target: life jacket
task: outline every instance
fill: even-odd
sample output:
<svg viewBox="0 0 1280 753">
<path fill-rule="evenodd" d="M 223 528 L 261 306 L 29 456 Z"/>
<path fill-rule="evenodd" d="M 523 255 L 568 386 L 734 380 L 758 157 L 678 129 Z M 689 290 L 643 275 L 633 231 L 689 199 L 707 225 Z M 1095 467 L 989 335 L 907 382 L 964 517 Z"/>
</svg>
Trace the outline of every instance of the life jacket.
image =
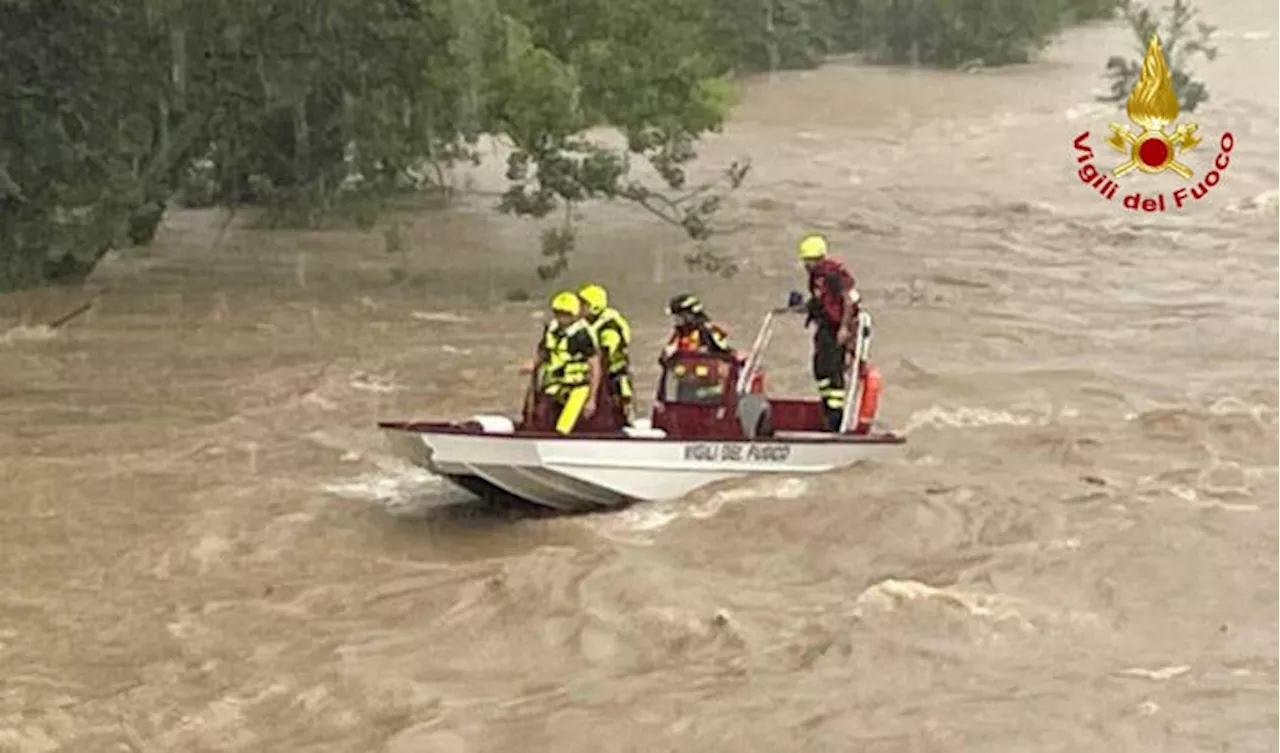
<svg viewBox="0 0 1280 753">
<path fill-rule="evenodd" d="M 705 322 L 697 326 L 686 329 L 678 328 L 673 332 L 666 349 L 668 354 L 683 352 L 731 352 L 728 346 L 728 335 L 723 329 L 711 322 Z"/>
<path fill-rule="evenodd" d="M 584 320 L 578 320 L 566 327 L 562 327 L 556 322 L 549 323 L 543 333 L 542 348 L 544 359 L 539 376 L 540 385 L 544 391 L 553 392 L 562 388 L 587 384 L 590 375 L 589 358 L 598 351 L 599 343 L 592 328 Z"/>
<path fill-rule="evenodd" d="M 845 305 L 853 305 L 848 295 L 855 290 L 855 280 L 845 267 L 837 260 L 830 258 L 824 258 L 810 271 L 808 285 L 810 293 L 817 302 L 817 311 L 811 311 L 812 315 L 834 328 L 841 323 Z"/>
<path fill-rule="evenodd" d="M 631 338 L 631 332 L 629 324 L 616 309 L 606 308 L 590 325 L 597 340 L 604 351 L 607 372 L 612 375 L 625 374 L 629 368 L 629 356 L 628 351 Z"/>
</svg>

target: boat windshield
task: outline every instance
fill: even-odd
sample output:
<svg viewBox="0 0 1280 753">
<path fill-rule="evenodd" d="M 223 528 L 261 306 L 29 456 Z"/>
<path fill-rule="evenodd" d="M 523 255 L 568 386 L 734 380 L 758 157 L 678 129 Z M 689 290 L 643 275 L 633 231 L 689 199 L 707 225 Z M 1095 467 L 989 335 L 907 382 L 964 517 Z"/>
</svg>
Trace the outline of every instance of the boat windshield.
<svg viewBox="0 0 1280 753">
<path fill-rule="evenodd" d="M 693 357 L 681 359 L 669 365 L 664 376 L 663 394 L 665 402 L 698 405 L 718 405 L 724 403 L 724 396 L 731 390 L 730 381 L 733 376 L 732 364 L 727 361 L 710 357 Z"/>
</svg>

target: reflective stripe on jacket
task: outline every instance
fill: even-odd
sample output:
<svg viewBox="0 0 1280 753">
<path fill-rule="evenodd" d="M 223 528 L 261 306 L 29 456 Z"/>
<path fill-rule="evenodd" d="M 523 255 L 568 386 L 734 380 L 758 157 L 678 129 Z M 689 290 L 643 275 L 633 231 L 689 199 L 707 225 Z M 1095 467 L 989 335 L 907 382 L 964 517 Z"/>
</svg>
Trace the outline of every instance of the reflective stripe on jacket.
<svg viewBox="0 0 1280 753">
<path fill-rule="evenodd" d="M 589 359 L 598 353 L 599 345 L 593 329 L 583 321 L 579 319 L 564 329 L 556 322 L 551 322 L 544 331 L 541 347 L 544 359 L 540 373 L 540 383 L 544 389 L 583 385 L 589 381 Z"/>
<path fill-rule="evenodd" d="M 667 350 L 668 355 L 678 352 L 729 352 L 728 335 L 723 329 L 709 322 L 686 331 L 678 329 L 673 333 L 668 343 Z"/>
<path fill-rule="evenodd" d="M 608 308 L 590 325 L 602 350 L 609 374 L 614 375 L 627 373 L 629 365 L 629 347 L 631 339 L 631 332 L 629 324 L 619 312 L 612 308 Z"/>
</svg>

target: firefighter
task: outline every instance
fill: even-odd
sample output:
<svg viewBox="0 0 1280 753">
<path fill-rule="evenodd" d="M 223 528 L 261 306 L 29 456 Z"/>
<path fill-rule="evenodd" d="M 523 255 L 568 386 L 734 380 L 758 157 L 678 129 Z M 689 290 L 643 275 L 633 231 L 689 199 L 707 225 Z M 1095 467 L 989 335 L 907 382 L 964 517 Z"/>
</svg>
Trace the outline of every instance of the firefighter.
<svg viewBox="0 0 1280 753">
<path fill-rule="evenodd" d="M 797 252 L 807 272 L 810 297 L 807 302 L 808 321 L 816 324 L 813 345 L 813 374 L 823 405 L 824 420 L 827 431 L 839 431 L 844 409 L 849 351 L 852 346 L 855 323 L 860 297 L 853 277 L 840 261 L 829 257 L 826 240 L 820 235 L 814 234 L 801 239 Z"/>
<path fill-rule="evenodd" d="M 551 307 L 554 319 L 544 330 L 538 349 L 538 359 L 535 367 L 536 381 L 541 396 L 552 401 L 557 411 L 555 430 L 563 435 L 571 433 L 581 418 L 591 418 L 596 410 L 603 369 L 601 364 L 600 349 L 593 330 L 582 317 L 581 301 L 575 293 L 565 291 L 552 298 Z"/>
<path fill-rule="evenodd" d="M 595 335 L 600 347 L 609 387 L 617 401 L 623 422 L 628 425 L 632 423 L 633 388 L 629 365 L 629 347 L 631 340 L 631 331 L 629 323 L 616 309 L 609 306 L 607 291 L 601 286 L 587 283 L 577 293 L 585 307 L 585 318 Z"/>
<path fill-rule="evenodd" d="M 659 362 L 665 369 L 669 366 L 671 358 L 678 353 L 715 354 L 737 359 L 737 355 L 729 345 L 727 333 L 707 316 L 698 297 L 691 294 L 681 294 L 672 298 L 668 305 L 668 311 L 674 318 L 674 329 Z M 719 402 L 726 387 L 720 376 L 720 372 L 705 364 L 695 365 L 690 373 L 685 363 L 678 363 L 674 368 L 676 383 L 675 398 L 677 402 L 694 403 Z"/>
<path fill-rule="evenodd" d="M 731 355 L 735 354 L 728 343 L 728 335 L 721 327 L 710 321 L 698 297 L 691 294 L 680 294 L 671 299 L 668 306 L 668 311 L 674 319 L 674 329 L 659 363 L 664 364 L 677 352 L 721 353 Z"/>
</svg>

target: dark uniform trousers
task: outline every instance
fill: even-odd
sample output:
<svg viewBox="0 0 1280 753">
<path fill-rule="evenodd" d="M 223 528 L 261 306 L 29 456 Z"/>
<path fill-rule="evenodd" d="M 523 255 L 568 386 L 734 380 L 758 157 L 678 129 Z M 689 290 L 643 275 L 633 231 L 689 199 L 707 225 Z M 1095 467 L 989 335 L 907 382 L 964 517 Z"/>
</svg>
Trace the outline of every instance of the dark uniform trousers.
<svg viewBox="0 0 1280 753">
<path fill-rule="evenodd" d="M 828 431 L 838 431 L 843 415 L 847 385 L 846 376 L 846 350 L 838 341 L 835 327 L 825 320 L 818 320 L 814 336 L 813 361 L 813 374 L 823 406 L 824 421 Z"/>
</svg>

